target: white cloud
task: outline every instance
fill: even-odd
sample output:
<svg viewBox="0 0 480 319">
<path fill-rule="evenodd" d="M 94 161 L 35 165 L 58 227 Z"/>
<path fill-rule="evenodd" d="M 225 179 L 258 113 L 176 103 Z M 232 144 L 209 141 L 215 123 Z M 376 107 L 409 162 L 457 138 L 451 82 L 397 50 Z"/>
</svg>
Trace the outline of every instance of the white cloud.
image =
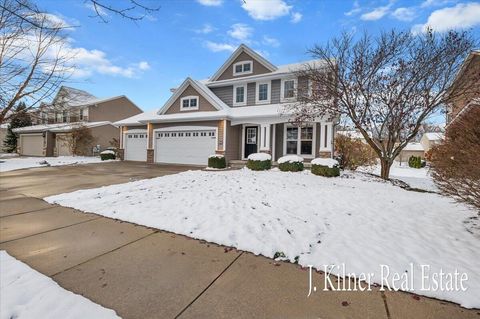
<svg viewBox="0 0 480 319">
<path fill-rule="evenodd" d="M 224 0 L 197 0 L 197 2 L 203 5 L 208 6 L 218 6 L 222 5 L 223 1 Z"/>
<path fill-rule="evenodd" d="M 87 7 L 89 9 L 96 15 L 98 14 L 98 15 L 106 17 L 108 16 L 108 14 L 106 10 L 99 6 L 98 5 L 96 6 L 91 2 L 85 2 L 85 7 Z"/>
<path fill-rule="evenodd" d="M 212 32 L 216 29 L 214 27 L 209 24 L 204 24 L 202 27 L 202 28 L 195 30 L 196 33 L 205 34 L 207 34 Z"/>
<path fill-rule="evenodd" d="M 367 21 L 371 21 L 378 20 L 385 16 L 388 12 L 390 8 L 390 5 L 386 6 L 378 7 L 371 11 L 366 13 L 362 14 L 360 18 L 363 20 Z"/>
<path fill-rule="evenodd" d="M 232 25 L 230 30 L 226 32 L 228 33 L 228 35 L 235 39 L 242 41 L 247 41 L 251 36 L 253 32 L 253 29 L 247 25 L 242 23 L 239 23 Z"/>
<path fill-rule="evenodd" d="M 48 13 L 37 13 L 39 14 L 35 14 L 35 19 L 39 21 L 46 20 L 46 23 L 53 27 L 63 28 L 69 30 L 73 30 L 75 29 L 75 25 L 78 25 L 78 21 L 73 21 L 72 19 L 68 19 L 69 21 L 65 18 L 59 15 Z"/>
<path fill-rule="evenodd" d="M 266 36 L 266 34 L 263 38 L 262 43 L 269 46 L 276 47 L 280 46 L 280 42 L 276 39 L 272 37 Z"/>
<path fill-rule="evenodd" d="M 451 3 L 456 2 L 456 0 L 426 0 L 421 3 L 420 7 L 423 8 L 437 6 L 442 6 Z"/>
<path fill-rule="evenodd" d="M 210 41 L 206 41 L 204 44 L 210 51 L 215 52 L 227 51 L 232 52 L 236 49 L 236 47 L 230 44 L 224 43 L 218 43 Z"/>
<path fill-rule="evenodd" d="M 282 0 L 263 0 L 259 1 L 255 0 L 249 0 L 245 1 L 241 0 L 242 2 L 242 9 L 246 10 L 251 17 L 256 20 L 272 20 L 289 14 L 292 7 L 288 5 Z"/>
<path fill-rule="evenodd" d="M 297 12 L 293 12 L 291 16 L 291 20 L 289 20 L 293 23 L 297 23 L 301 21 L 303 16 L 302 15 L 301 13 Z"/>
<path fill-rule="evenodd" d="M 141 70 L 146 70 L 150 69 L 150 67 L 149 63 L 145 61 L 142 61 L 138 63 L 138 68 Z"/>
<path fill-rule="evenodd" d="M 443 8 L 435 11 L 431 13 L 425 24 L 417 24 L 412 28 L 412 32 L 417 33 L 425 31 L 427 27 L 431 27 L 435 32 L 444 32 L 453 29 L 466 29 L 480 24 L 480 3 L 472 3 L 461 3 L 453 7 Z"/>
<path fill-rule="evenodd" d="M 353 8 L 349 11 L 344 13 L 346 16 L 350 16 L 358 14 L 361 10 L 361 8 L 358 1 L 359 0 L 355 0 L 353 4 Z"/>
<path fill-rule="evenodd" d="M 412 8 L 407 8 L 401 7 L 403 8 L 397 8 L 392 14 L 392 16 L 398 20 L 405 21 L 411 21 L 415 18 L 416 14 L 414 9 Z"/>
</svg>

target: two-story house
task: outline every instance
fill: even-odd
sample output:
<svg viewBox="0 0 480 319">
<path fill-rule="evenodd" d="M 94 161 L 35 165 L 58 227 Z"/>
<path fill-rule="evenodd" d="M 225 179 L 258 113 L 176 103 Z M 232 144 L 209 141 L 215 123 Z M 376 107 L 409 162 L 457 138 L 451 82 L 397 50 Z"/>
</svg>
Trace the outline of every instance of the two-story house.
<svg viewBox="0 0 480 319">
<path fill-rule="evenodd" d="M 146 161 L 152 163 L 168 163 L 205 165 L 210 154 L 223 154 L 228 161 L 237 160 L 244 160 L 253 152 L 269 152 L 275 160 L 286 154 L 298 154 L 307 160 L 317 157 L 331 157 L 333 150 L 333 137 L 335 118 L 319 118 L 298 127 L 291 123 L 292 115 L 290 106 L 296 103 L 296 96 L 301 90 L 308 91 L 310 86 L 306 78 L 298 78 L 296 74 L 307 63 L 321 64 L 320 60 L 315 60 L 280 66 L 276 66 L 242 43 L 218 70 L 208 80 L 196 80 L 188 78 L 176 89 L 164 105 L 156 112 L 142 114 L 117 122 L 121 129 L 121 148 L 125 160 Z"/>
<path fill-rule="evenodd" d="M 17 151 L 20 155 L 39 156 L 63 156 L 72 155 L 70 134 L 79 127 L 85 127 L 89 129 L 93 138 L 91 145 L 85 149 L 84 155 L 92 155 L 94 146 L 101 150 L 111 146 L 111 142 L 119 137 L 119 128 L 113 125 L 113 122 L 133 116 L 143 111 L 124 95 L 120 96 L 100 99 L 85 91 L 62 86 L 51 103 L 45 103 L 30 112 L 32 120 L 35 125 L 12 130 L 18 135 Z"/>
</svg>

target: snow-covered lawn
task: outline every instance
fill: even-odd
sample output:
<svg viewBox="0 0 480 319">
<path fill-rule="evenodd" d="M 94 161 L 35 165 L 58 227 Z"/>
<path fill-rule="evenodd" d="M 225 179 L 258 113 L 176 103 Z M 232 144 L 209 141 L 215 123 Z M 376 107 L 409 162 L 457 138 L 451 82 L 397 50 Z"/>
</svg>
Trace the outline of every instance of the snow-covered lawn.
<svg viewBox="0 0 480 319">
<path fill-rule="evenodd" d="M 309 171 L 290 173 L 277 171 L 256 172 L 244 170 L 218 172 L 192 171 L 162 177 L 47 197 L 46 201 L 81 210 L 178 233 L 271 257 L 277 252 L 282 252 L 292 261 L 298 256 L 300 265 L 311 265 L 322 270 L 324 265 L 346 265 L 347 272 L 362 273 L 374 273 L 373 282 L 380 282 L 380 264 L 388 265 L 391 273 L 405 274 L 412 262 L 417 272 L 421 264 L 431 265 L 431 272 L 453 272 L 457 269 L 468 274 L 467 292 L 419 291 L 421 278 L 418 272 L 414 278 L 416 293 L 453 301 L 467 307 L 480 307 L 480 236 L 467 231 L 466 219 L 476 224 L 475 212 L 437 194 L 412 192 L 360 173 L 348 173 L 339 178 L 326 178 L 313 175 Z"/>
<path fill-rule="evenodd" d="M 17 260 L 4 251 L 0 251 L 0 319 L 23 318 L 28 318 L 71 319 L 76 318 L 80 319 L 87 318 L 119 318 L 114 311 L 103 307 L 82 296 L 73 293 L 64 289 L 48 277 L 34 270 L 25 264 Z"/>
<path fill-rule="evenodd" d="M 410 185 L 410 187 L 417 188 L 429 191 L 438 191 L 438 189 L 434 183 L 432 178 L 427 167 L 416 169 L 418 168 L 411 168 L 405 162 L 400 165 L 400 162 L 395 161 L 391 168 L 390 173 L 390 178 L 398 179 Z M 371 167 L 363 167 L 359 168 L 359 171 L 369 172 L 378 175 L 380 175 L 381 168 L 379 164 Z"/>
<path fill-rule="evenodd" d="M 10 158 L 0 159 L 0 172 L 4 172 L 9 171 L 27 168 L 37 167 L 56 166 L 68 165 L 77 164 L 81 164 L 98 163 L 103 161 L 98 157 L 72 156 L 61 156 L 59 157 L 16 157 Z"/>
</svg>

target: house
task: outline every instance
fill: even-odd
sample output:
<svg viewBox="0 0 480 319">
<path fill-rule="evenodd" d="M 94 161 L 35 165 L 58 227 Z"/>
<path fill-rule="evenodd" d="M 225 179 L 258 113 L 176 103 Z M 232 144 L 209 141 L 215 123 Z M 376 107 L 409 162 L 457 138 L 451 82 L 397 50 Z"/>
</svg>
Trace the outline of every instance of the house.
<svg viewBox="0 0 480 319">
<path fill-rule="evenodd" d="M 448 127 L 460 117 L 466 115 L 471 109 L 480 107 L 480 50 L 474 50 L 469 55 L 464 62 L 454 81 L 451 91 L 455 92 L 457 90 L 467 83 L 467 84 L 471 89 L 461 94 L 454 94 L 455 96 L 447 107 L 447 124 L 446 129 L 448 132 Z"/>
<path fill-rule="evenodd" d="M 420 138 L 420 143 L 423 147 L 425 153 L 435 146 L 441 144 L 444 139 L 444 133 L 431 132 L 427 132 L 423 134 L 421 140 Z"/>
<path fill-rule="evenodd" d="M 273 161 L 286 154 L 297 154 L 307 159 L 318 157 L 331 157 L 333 150 L 333 134 L 336 121 L 334 117 L 319 118 L 298 127 L 290 123 L 292 113 L 288 106 L 295 104 L 298 91 L 308 92 L 309 84 L 306 78 L 297 78 L 296 72 L 307 63 L 320 66 L 322 62 L 318 60 L 279 66 L 273 64 L 242 43 L 208 80 L 196 80 L 189 77 L 177 88 L 163 106 L 157 112 L 145 113 L 115 123 L 121 127 L 121 151 L 125 160 L 146 161 L 150 163 L 164 163 L 206 165 L 211 154 L 222 154 L 229 161 L 246 159 L 250 153 L 260 152 L 271 153 Z"/>
<path fill-rule="evenodd" d="M 17 151 L 20 155 L 37 156 L 61 156 L 72 155 L 70 139 L 72 131 L 81 127 L 87 127 L 95 140 L 83 151 L 83 155 L 92 155 L 94 146 L 102 150 L 111 146 L 111 142 L 119 136 L 119 128 L 113 125 L 113 122 L 138 114 L 143 111 L 125 96 L 119 96 L 108 98 L 100 99 L 85 91 L 62 86 L 51 103 L 45 103 L 30 112 L 31 117 L 35 125 L 12 130 L 18 135 Z"/>
<path fill-rule="evenodd" d="M 395 158 L 396 161 L 403 162 L 408 162 L 409 158 L 412 156 L 420 157 L 425 160 L 425 150 L 422 144 L 418 142 L 409 142 L 401 151 L 399 155 Z"/>
<path fill-rule="evenodd" d="M 339 135 L 351 138 L 351 139 L 358 140 L 365 144 L 367 144 L 367 142 L 363 135 L 358 131 L 354 130 L 340 130 L 336 132 L 336 135 Z M 370 137 L 372 136 L 371 132 L 367 132 Z"/>
</svg>

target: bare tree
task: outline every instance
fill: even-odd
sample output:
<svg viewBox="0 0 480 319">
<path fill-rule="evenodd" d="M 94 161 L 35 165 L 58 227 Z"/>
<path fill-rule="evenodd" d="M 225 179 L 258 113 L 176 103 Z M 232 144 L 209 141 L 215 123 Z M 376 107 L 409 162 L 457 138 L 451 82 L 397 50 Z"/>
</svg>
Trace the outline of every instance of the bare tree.
<svg viewBox="0 0 480 319">
<path fill-rule="evenodd" d="M 474 46 L 476 42 L 468 31 L 452 31 L 442 34 L 431 32 L 415 35 L 408 31 L 399 31 L 393 30 L 374 37 L 365 32 L 357 39 L 347 32 L 323 45 L 317 45 L 308 51 L 323 62 L 307 65 L 298 75 L 309 79 L 312 87 L 309 93 L 299 91 L 299 103 L 293 106 L 297 123 L 328 114 L 335 114 L 348 117 L 376 153 L 381 163 L 381 178 L 388 179 L 391 165 L 400 152 L 416 135 L 423 122 L 434 112 L 454 98 L 474 88 L 470 82 L 455 81 L 456 90 L 449 90 L 465 58 Z"/>
<path fill-rule="evenodd" d="M 123 6 L 119 6 L 108 4 L 101 0 L 85 0 L 85 2 L 90 4 L 95 13 L 92 17 L 100 19 L 103 23 L 108 23 L 108 19 L 106 17 L 108 13 L 112 13 L 121 17 L 127 19 L 134 21 L 142 20 L 150 14 L 159 10 L 160 7 L 153 7 L 145 5 L 135 0 L 131 0 L 127 1 L 127 5 Z M 138 11 L 142 12 L 139 15 Z"/>
<path fill-rule="evenodd" d="M 0 0 L 0 123 L 6 121 L 14 107 L 21 101 L 25 101 L 30 108 L 36 107 L 43 100 L 51 96 L 65 82 L 72 70 L 73 66 L 70 62 L 73 57 L 65 48 L 67 43 L 63 31 L 65 26 L 51 18 L 51 16 L 42 12 L 27 0 Z"/>
</svg>

